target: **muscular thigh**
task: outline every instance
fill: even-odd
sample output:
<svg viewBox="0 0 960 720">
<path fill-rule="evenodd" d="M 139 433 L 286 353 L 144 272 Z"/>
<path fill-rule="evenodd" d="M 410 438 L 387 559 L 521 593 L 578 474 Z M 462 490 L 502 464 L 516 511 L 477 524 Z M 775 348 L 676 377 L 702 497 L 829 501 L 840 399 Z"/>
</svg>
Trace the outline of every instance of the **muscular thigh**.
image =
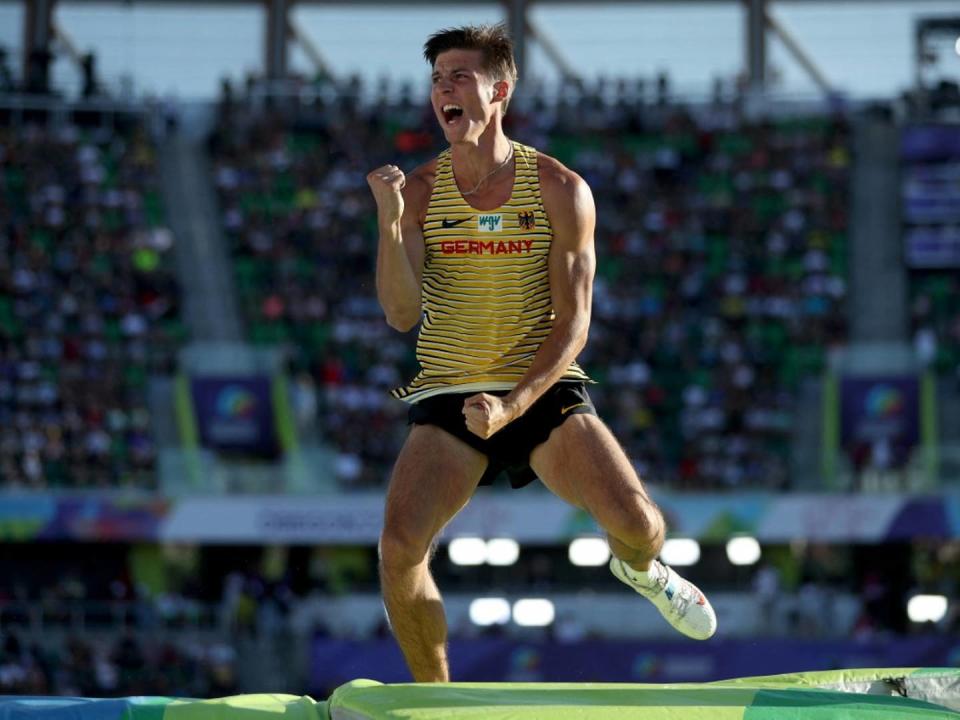
<svg viewBox="0 0 960 720">
<path fill-rule="evenodd" d="M 596 515 L 599 509 L 610 503 L 626 503 L 638 493 L 646 495 L 641 482 L 627 456 L 607 426 L 595 415 L 581 414 L 570 417 L 553 431 L 547 441 L 538 446 L 531 455 L 531 466 L 547 487 L 561 498 Z"/>
<path fill-rule="evenodd" d="M 408 539 L 414 536 L 428 543 L 467 502 L 476 488 L 487 464 L 486 456 L 434 425 L 414 425 L 400 453 L 392 474 L 387 494 L 385 513 L 385 531 L 399 532 Z"/>
</svg>

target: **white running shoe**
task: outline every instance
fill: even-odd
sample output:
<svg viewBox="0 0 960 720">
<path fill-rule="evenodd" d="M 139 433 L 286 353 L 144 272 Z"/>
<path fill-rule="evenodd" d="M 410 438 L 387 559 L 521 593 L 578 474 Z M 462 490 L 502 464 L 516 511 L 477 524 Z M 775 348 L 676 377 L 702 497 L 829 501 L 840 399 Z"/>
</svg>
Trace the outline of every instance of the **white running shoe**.
<svg viewBox="0 0 960 720">
<path fill-rule="evenodd" d="M 681 633 L 693 639 L 702 640 L 710 638 L 716 632 L 717 622 L 715 612 L 702 592 L 692 583 L 679 576 L 673 569 L 654 559 L 648 571 L 648 583 L 644 585 L 635 570 L 615 556 L 611 556 L 609 567 L 614 576 L 643 596 L 650 600 L 668 622 Z"/>
</svg>

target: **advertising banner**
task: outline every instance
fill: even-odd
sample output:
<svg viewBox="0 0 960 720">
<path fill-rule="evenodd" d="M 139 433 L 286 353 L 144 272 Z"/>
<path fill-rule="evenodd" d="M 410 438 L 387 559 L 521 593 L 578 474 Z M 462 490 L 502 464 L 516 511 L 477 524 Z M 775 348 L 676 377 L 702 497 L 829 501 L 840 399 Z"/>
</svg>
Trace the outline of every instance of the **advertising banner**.
<svg viewBox="0 0 960 720">
<path fill-rule="evenodd" d="M 909 268 L 921 269 L 960 268 L 960 231 L 956 228 L 960 218 L 960 125 L 913 125 L 903 131 L 901 142 L 901 202 L 904 227 L 904 257 Z"/>
<path fill-rule="evenodd" d="M 920 269 L 936 269 L 955 268 L 960 269 L 960 227 L 934 227 L 924 226 L 908 229 L 905 233 L 905 244 L 906 262 L 911 268 Z"/>
<path fill-rule="evenodd" d="M 847 450 L 856 452 L 858 447 L 868 447 L 876 443 L 886 443 L 893 455 L 892 464 L 902 464 L 907 452 L 919 442 L 920 426 L 919 379 L 912 376 L 874 376 L 870 377 L 846 377 L 841 380 L 841 443 Z"/>
<path fill-rule="evenodd" d="M 585 640 L 565 643 L 545 638 L 523 641 L 515 638 L 489 637 L 450 640 L 449 657 L 458 682 L 642 682 L 659 683 L 715 681 L 735 677 L 834 669 L 840 667 L 954 666 L 960 653 L 960 645 L 956 638 L 942 634 L 865 640 L 814 640 L 781 638 L 717 639 L 704 643 L 669 641 Z M 363 641 L 316 637 L 312 649 L 310 692 L 320 692 L 356 677 L 374 677 L 386 683 L 411 681 L 396 643 L 391 637 Z"/>
<path fill-rule="evenodd" d="M 383 523 L 383 496 L 377 493 L 330 496 L 201 496 L 166 500 L 146 494 L 135 497 L 20 492 L 0 494 L 0 541 L 26 542 L 37 540 L 204 542 L 220 544 L 376 544 Z M 762 542 L 783 543 L 798 539 L 825 542 L 881 542 L 921 537 L 946 540 L 960 537 L 960 494 L 952 491 L 930 496 L 887 493 L 841 495 L 821 494 L 680 495 L 653 491 L 653 496 L 667 517 L 672 533 L 706 542 L 723 542 L 733 534 L 750 534 Z M 582 535 L 600 535 L 599 528 L 586 514 L 543 492 L 533 491 L 511 495 L 481 492 L 444 531 L 443 539 L 467 535 L 486 538 L 512 537 L 522 544 L 561 543 Z"/>
<path fill-rule="evenodd" d="M 279 450 L 271 394 L 271 379 L 266 376 L 214 377 L 206 376 L 191 379 L 191 388 L 199 438 L 202 446 L 215 450 L 268 457 L 275 457 Z"/>
<path fill-rule="evenodd" d="M 960 158 L 960 126 L 948 124 L 933 124 L 925 125 L 920 124 L 909 126 L 904 129 L 901 136 L 901 157 L 905 163 L 923 163 L 942 162 Z"/>
</svg>

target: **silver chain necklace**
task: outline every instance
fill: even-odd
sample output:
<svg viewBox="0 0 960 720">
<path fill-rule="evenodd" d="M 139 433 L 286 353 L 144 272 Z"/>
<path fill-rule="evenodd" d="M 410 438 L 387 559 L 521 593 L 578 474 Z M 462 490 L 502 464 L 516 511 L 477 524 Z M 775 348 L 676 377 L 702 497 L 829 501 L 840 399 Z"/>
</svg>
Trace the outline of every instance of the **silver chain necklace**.
<svg viewBox="0 0 960 720">
<path fill-rule="evenodd" d="M 510 148 L 510 152 L 505 160 L 490 171 L 477 182 L 471 190 L 467 191 L 461 191 L 461 196 L 468 196 L 474 194 L 478 191 L 485 181 L 508 164 L 514 158 L 514 148 L 511 142 Z"/>
</svg>

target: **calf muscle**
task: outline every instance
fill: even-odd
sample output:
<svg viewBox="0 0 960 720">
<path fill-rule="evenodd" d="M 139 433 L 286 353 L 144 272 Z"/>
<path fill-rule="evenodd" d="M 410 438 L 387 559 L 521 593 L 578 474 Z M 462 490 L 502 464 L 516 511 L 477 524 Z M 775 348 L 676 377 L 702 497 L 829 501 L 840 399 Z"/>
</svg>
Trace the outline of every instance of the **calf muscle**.
<svg viewBox="0 0 960 720">
<path fill-rule="evenodd" d="M 433 426 L 415 426 L 398 458 L 388 490 L 384 525 L 380 542 L 380 576 L 384 601 L 391 627 L 415 681 L 449 681 L 449 672 L 446 651 L 447 626 L 441 596 L 429 570 L 431 551 L 436 536 L 444 526 L 468 501 L 486 466 L 486 457 L 447 433 Z"/>
</svg>

